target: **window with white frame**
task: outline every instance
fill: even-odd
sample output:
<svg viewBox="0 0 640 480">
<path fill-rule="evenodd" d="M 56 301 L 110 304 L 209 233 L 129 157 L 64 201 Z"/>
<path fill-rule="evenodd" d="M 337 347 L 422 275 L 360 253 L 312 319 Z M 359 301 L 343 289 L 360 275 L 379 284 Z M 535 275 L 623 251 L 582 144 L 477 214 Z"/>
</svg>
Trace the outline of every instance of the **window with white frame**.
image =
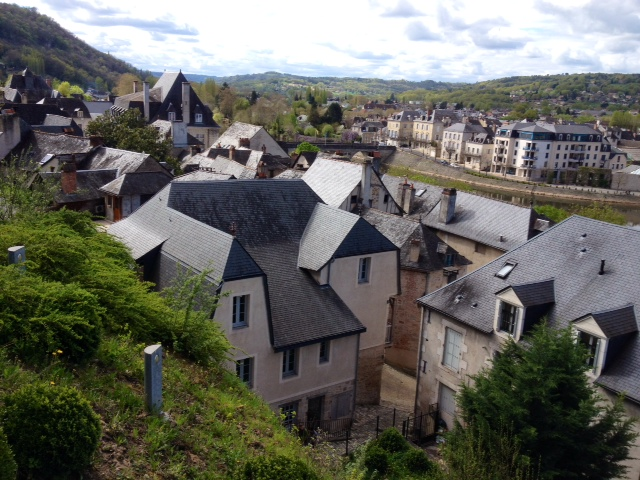
<svg viewBox="0 0 640 480">
<path fill-rule="evenodd" d="M 296 349 L 289 349 L 284 351 L 283 350 L 282 365 L 282 378 L 286 377 L 295 376 L 297 373 L 297 360 Z"/>
<path fill-rule="evenodd" d="M 518 307 L 503 301 L 500 301 L 499 311 L 498 328 L 501 331 L 507 333 L 512 336 L 515 336 L 516 331 L 517 319 Z"/>
<path fill-rule="evenodd" d="M 232 323 L 232 327 L 235 328 L 246 327 L 248 324 L 248 317 L 249 295 L 242 295 L 240 296 L 234 296 L 232 300 L 233 302 Z"/>
<path fill-rule="evenodd" d="M 448 327 L 446 328 L 443 360 L 443 364 L 448 367 L 456 371 L 459 371 L 460 360 L 461 356 L 462 334 Z"/>
<path fill-rule="evenodd" d="M 358 283 L 368 283 L 369 281 L 370 271 L 371 257 L 364 257 L 359 260 L 358 277 Z"/>
<path fill-rule="evenodd" d="M 174 112 L 168 112 L 168 121 L 175 121 L 176 119 L 176 113 Z"/>
<path fill-rule="evenodd" d="M 250 356 L 236 361 L 236 371 L 237 375 L 248 387 L 252 387 L 253 370 L 252 366 L 253 360 Z"/>
<path fill-rule="evenodd" d="M 196 113 L 195 116 L 195 122 L 198 123 L 202 123 L 203 121 L 203 114 L 201 113 Z"/>
<path fill-rule="evenodd" d="M 578 338 L 579 342 L 583 344 L 587 349 L 589 355 L 587 359 L 587 364 L 591 369 L 592 373 L 597 373 L 599 367 L 600 361 L 600 354 L 602 343 L 602 339 L 596 336 L 587 333 L 582 331 L 578 331 Z"/>
<path fill-rule="evenodd" d="M 327 363 L 329 360 L 329 348 L 330 342 L 327 340 L 320 342 L 319 351 L 319 363 Z"/>
</svg>

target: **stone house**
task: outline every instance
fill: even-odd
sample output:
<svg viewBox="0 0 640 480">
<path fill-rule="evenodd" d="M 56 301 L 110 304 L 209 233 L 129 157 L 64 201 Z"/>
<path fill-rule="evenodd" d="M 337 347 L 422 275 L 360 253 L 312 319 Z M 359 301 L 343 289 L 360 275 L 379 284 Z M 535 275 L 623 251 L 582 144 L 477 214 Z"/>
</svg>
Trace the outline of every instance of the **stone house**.
<svg viewBox="0 0 640 480">
<path fill-rule="evenodd" d="M 422 324 L 416 409 L 425 412 L 430 404 L 438 403 L 441 416 L 450 427 L 457 412 L 455 396 L 461 385 L 469 383 L 469 376 L 491 366 L 492 358 L 499 352 L 504 341 L 510 337 L 517 342 L 525 341 L 530 328 L 544 319 L 554 328 L 573 328 L 577 340 L 586 346 L 591 355 L 587 360 L 589 367 L 588 376 L 605 401 L 613 401 L 622 393 L 627 414 L 636 418 L 640 413 L 640 371 L 636 366 L 640 360 L 640 338 L 638 334 L 638 297 L 639 269 L 626 253 L 640 249 L 640 231 L 576 216 L 572 216 L 477 270 L 418 300 L 424 311 Z M 628 465 L 628 478 L 637 478 L 640 473 L 640 440 L 636 440 Z"/>
<path fill-rule="evenodd" d="M 457 163 L 465 163 L 466 159 L 466 155 L 470 155 L 467 151 L 467 142 L 477 135 L 488 135 L 489 131 L 479 125 L 465 122 L 458 122 L 444 129 L 442 145 L 443 157 Z"/>
<path fill-rule="evenodd" d="M 389 145 L 398 146 L 408 145 L 413 142 L 414 121 L 423 115 L 423 111 L 417 111 L 407 110 L 389 116 L 387 122 L 387 142 Z"/>
<path fill-rule="evenodd" d="M 159 289 L 171 285 L 179 265 L 197 272 L 213 269 L 207 278 L 224 296 L 212 319 L 221 325 L 235 349 L 230 367 L 276 411 L 281 410 L 290 420 L 295 411 L 299 419 L 318 420 L 350 418 L 355 402 L 375 403 L 379 401 L 383 352 L 378 349 L 384 338 L 387 300 L 398 293 L 398 248 L 359 216 L 325 205 L 303 180 L 261 180 L 189 181 L 189 175 L 173 182 L 126 219 L 110 227 L 109 232 L 131 248 L 133 256 L 143 268 L 145 279 L 153 281 Z"/>
<path fill-rule="evenodd" d="M 216 148 L 224 148 L 228 149 L 232 147 L 238 148 L 243 147 L 250 150 L 263 151 L 274 156 L 284 158 L 289 158 L 287 153 L 273 138 L 263 127 L 241 122 L 234 122 L 220 137 L 216 143 Z"/>
</svg>

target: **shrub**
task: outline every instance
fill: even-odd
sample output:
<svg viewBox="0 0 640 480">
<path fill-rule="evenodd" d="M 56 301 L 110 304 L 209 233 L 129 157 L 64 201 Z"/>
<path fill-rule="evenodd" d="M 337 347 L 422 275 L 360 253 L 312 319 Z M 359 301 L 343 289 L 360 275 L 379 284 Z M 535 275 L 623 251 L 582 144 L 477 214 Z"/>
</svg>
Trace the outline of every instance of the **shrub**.
<svg viewBox="0 0 640 480">
<path fill-rule="evenodd" d="M 273 457 L 260 456 L 250 459 L 245 465 L 244 474 L 243 478 L 247 480 L 315 480 L 319 477 L 302 461 L 281 455 Z"/>
<path fill-rule="evenodd" d="M 394 428 L 388 428 L 381 434 L 376 443 L 379 447 L 390 453 L 392 453 L 404 451 L 410 448 L 410 446 L 404 437 Z"/>
<path fill-rule="evenodd" d="M 406 452 L 403 457 L 403 461 L 406 466 L 411 472 L 422 473 L 427 472 L 432 469 L 433 465 L 424 451 L 416 448 L 412 448 Z"/>
<path fill-rule="evenodd" d="M 0 427 L 0 480 L 15 480 L 17 473 L 17 465 L 14 458 L 14 455 L 9 445 L 4 431 Z"/>
<path fill-rule="evenodd" d="M 389 466 L 389 457 L 387 451 L 375 444 L 373 444 L 366 450 L 365 455 L 364 464 L 367 469 L 371 470 L 375 470 L 382 474 L 386 472 Z"/>
<path fill-rule="evenodd" d="M 16 455 L 16 460 L 21 474 L 26 474 L 38 478 L 50 478 L 56 476 L 67 476 L 81 471 L 90 465 L 92 457 L 98 445 L 101 433 L 99 416 L 93 411 L 89 403 L 75 388 L 38 385 L 31 385 L 7 396 L 1 416 L 7 438 Z"/>
</svg>

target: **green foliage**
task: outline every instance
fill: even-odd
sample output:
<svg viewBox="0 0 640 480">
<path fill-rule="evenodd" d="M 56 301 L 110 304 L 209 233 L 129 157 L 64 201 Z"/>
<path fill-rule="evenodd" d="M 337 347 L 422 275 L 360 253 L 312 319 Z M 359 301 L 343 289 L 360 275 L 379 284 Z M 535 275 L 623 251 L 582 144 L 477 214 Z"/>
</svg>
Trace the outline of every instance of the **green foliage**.
<svg viewBox="0 0 640 480">
<path fill-rule="evenodd" d="M 366 449 L 364 460 L 364 465 L 370 472 L 375 471 L 381 474 L 386 473 L 389 467 L 389 456 L 388 452 L 376 444 L 374 443 Z"/>
<path fill-rule="evenodd" d="M 616 211 L 609 205 L 597 202 L 594 202 L 588 205 L 572 205 L 565 209 L 548 205 L 535 207 L 536 212 L 546 216 L 555 222 L 561 221 L 574 214 L 618 225 L 626 225 L 627 222 L 624 214 Z"/>
<path fill-rule="evenodd" d="M 308 142 L 301 142 L 297 147 L 295 151 L 295 153 L 308 152 L 319 152 L 320 148 L 319 147 Z"/>
<path fill-rule="evenodd" d="M 101 317 L 103 310 L 99 305 L 96 297 L 76 284 L 63 284 L 56 282 L 45 282 L 38 276 L 20 272 L 15 266 L 1 266 L 0 271 L 0 343 L 6 345 L 11 352 L 29 363 L 41 364 L 50 359 L 50 354 L 64 354 L 64 358 L 74 362 L 83 362 L 91 358 L 97 350 L 101 339 Z"/>
<path fill-rule="evenodd" d="M 244 473 L 242 478 L 246 480 L 291 480 L 295 479 L 304 480 L 316 480 L 318 477 L 310 467 L 300 460 L 281 455 L 271 457 L 267 456 L 258 456 L 251 459 L 245 464 Z"/>
<path fill-rule="evenodd" d="M 334 129 L 332 125 L 327 124 L 322 127 L 321 133 L 323 137 L 327 137 L 331 136 L 335 133 Z"/>
<path fill-rule="evenodd" d="M 0 197 L 2 201 L 0 205 L 0 223 L 8 221 L 22 213 L 34 213 L 47 211 L 54 200 L 55 192 L 59 191 L 59 185 L 52 180 L 42 180 L 37 176 L 38 168 L 35 164 L 28 164 L 25 156 L 12 158 L 4 163 L 0 162 Z"/>
<path fill-rule="evenodd" d="M 528 345 L 508 340 L 501 353 L 494 361 L 492 368 L 484 370 L 473 377 L 473 386 L 463 385 L 458 398 L 462 419 L 466 425 L 477 425 L 486 430 L 485 440 L 477 442 L 480 453 L 474 458 L 483 458 L 491 453 L 490 446 L 505 435 L 499 435 L 507 427 L 513 434 L 513 444 L 518 452 L 513 465 L 531 465 L 542 480 L 561 478 L 614 478 L 624 473 L 625 469 L 620 463 L 628 458 L 629 448 L 637 435 L 632 431 L 635 420 L 625 418 L 621 400 L 612 406 L 603 407 L 587 377 L 587 354 L 583 346 L 576 342 L 571 329 L 556 330 L 544 324 L 535 327 L 527 340 Z M 456 426 L 454 432 L 464 431 L 462 426 Z"/>
<path fill-rule="evenodd" d="M 7 396 L 1 413 L 3 425 L 7 438 L 15 453 L 17 463 L 22 474 L 33 475 L 38 478 L 51 478 L 59 475 L 67 477 L 74 473 L 82 471 L 90 465 L 101 435 L 100 419 L 86 399 L 74 388 L 38 385 L 31 385 Z"/>
<path fill-rule="evenodd" d="M 397 429 L 393 428 L 389 428 L 384 430 L 375 443 L 381 448 L 390 453 L 394 453 L 402 451 L 408 450 L 410 447 L 407 441 L 400 433 Z"/>
<path fill-rule="evenodd" d="M 337 123 L 342 123 L 343 113 L 340 103 L 332 102 L 328 107 L 323 117 L 324 122 L 332 124 Z"/>
<path fill-rule="evenodd" d="M 159 131 L 154 127 L 147 125 L 143 117 L 137 109 L 130 109 L 120 115 L 104 114 L 87 124 L 87 135 L 97 135 L 103 139 L 105 146 L 115 148 L 137 152 L 143 152 L 149 154 L 158 161 L 166 161 L 176 166 L 177 162 L 171 155 L 172 144 L 169 139 L 162 139 Z"/>
<path fill-rule="evenodd" d="M 15 457 L 3 429 L 0 427 L 0 480 L 15 480 L 17 473 L 17 464 L 15 461 Z"/>
<path fill-rule="evenodd" d="M 437 468 L 424 451 L 416 448 L 409 448 L 405 453 L 403 459 L 406 466 L 410 471 L 418 473 L 427 473 Z"/>
<path fill-rule="evenodd" d="M 169 320 L 172 340 L 169 345 L 176 351 L 204 365 L 219 365 L 227 359 L 231 346 L 218 323 L 211 320 L 218 305 L 220 296 L 213 291 L 216 287 L 208 278 L 210 271 L 206 270 L 198 274 L 184 270 L 179 272 L 173 285 L 169 288 L 164 289 L 162 293 L 173 313 Z"/>
</svg>

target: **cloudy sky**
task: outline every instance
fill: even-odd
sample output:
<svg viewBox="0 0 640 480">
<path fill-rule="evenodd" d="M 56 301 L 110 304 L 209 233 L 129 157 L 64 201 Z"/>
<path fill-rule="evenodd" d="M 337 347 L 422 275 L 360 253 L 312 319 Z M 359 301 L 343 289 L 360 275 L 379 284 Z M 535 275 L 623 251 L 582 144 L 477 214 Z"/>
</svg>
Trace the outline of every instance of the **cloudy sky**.
<svg viewBox="0 0 640 480">
<path fill-rule="evenodd" d="M 36 8 L 92 46 L 126 61 L 141 69 L 156 71 L 176 71 L 221 76 L 275 71 L 308 76 L 370 77 L 390 79 L 453 81 L 472 82 L 517 75 L 595 72 L 640 73 L 640 0 L 533 0 L 521 2 L 486 0 L 328 0 L 313 2 L 286 0 L 233 0 L 205 2 L 165 0 L 12 0 L 17 4 Z"/>
</svg>

